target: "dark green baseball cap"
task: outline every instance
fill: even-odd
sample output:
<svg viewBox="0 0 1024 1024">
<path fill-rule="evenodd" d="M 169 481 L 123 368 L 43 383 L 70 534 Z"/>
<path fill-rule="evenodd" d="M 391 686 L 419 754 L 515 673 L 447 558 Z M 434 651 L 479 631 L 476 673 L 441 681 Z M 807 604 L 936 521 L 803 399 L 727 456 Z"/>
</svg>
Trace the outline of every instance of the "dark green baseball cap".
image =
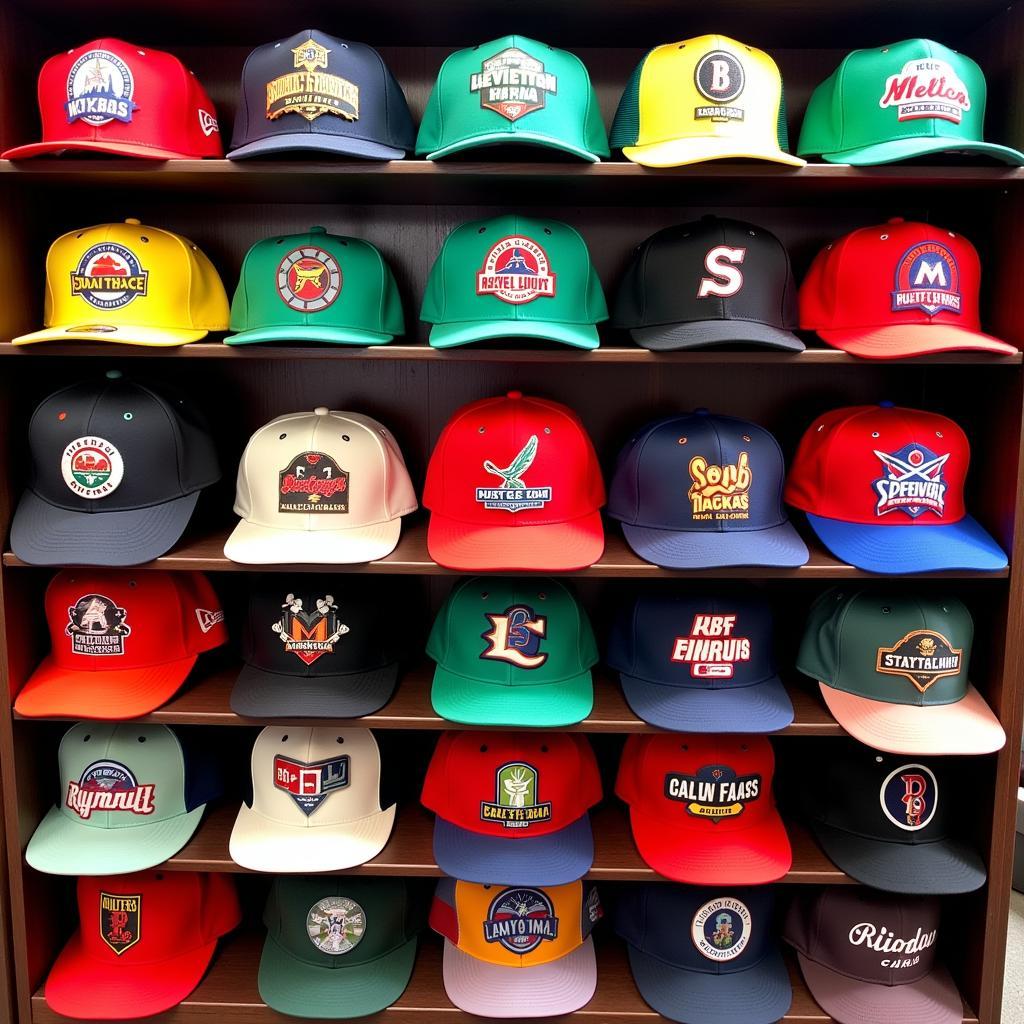
<svg viewBox="0 0 1024 1024">
<path fill-rule="evenodd" d="M 839 724 L 858 740 L 880 750 L 897 753 L 939 755 L 991 753 L 1005 744 L 1003 727 L 967 677 L 974 629 L 971 614 L 960 600 L 946 596 L 908 596 L 881 591 L 835 588 L 821 595 L 811 608 L 797 659 L 797 669 L 819 682 L 825 702 Z"/>
<path fill-rule="evenodd" d="M 416 153 L 431 160 L 474 147 L 509 143 L 532 144 L 564 151 L 593 162 L 610 155 L 606 130 L 586 66 L 575 55 L 519 35 L 507 35 L 493 41 L 454 52 L 443 63 L 425 109 L 416 143 Z"/>
<path fill-rule="evenodd" d="M 231 304 L 230 329 L 235 333 L 224 339 L 229 346 L 268 342 L 325 342 L 337 344 L 380 345 L 405 332 L 401 301 L 392 271 L 378 250 L 366 240 L 329 234 L 324 227 L 316 226 L 301 234 L 271 237 L 254 244 L 244 259 L 240 279 Z"/>
<path fill-rule="evenodd" d="M 349 1019 L 376 1013 L 395 1003 L 407 986 L 414 966 L 418 935 L 426 920 L 426 901 L 418 900 L 406 879 L 338 876 L 287 876 L 274 879 L 263 914 L 267 932 L 258 972 L 258 988 L 263 1002 L 278 1012 L 298 1017 L 326 1019 Z"/>
<path fill-rule="evenodd" d="M 437 663 L 431 695 L 434 711 L 448 720 L 466 724 L 514 727 L 558 727 L 578 723 L 590 713 L 594 702 L 590 668 L 598 661 L 596 642 L 587 616 L 566 586 L 552 579 L 509 580 L 490 577 L 469 577 L 456 584 L 434 622 L 426 652 Z"/>
<path fill-rule="evenodd" d="M 506 215 L 489 220 L 465 223 L 449 233 L 430 272 L 420 314 L 422 320 L 432 323 L 429 340 L 432 347 L 447 348 L 482 340 L 509 337 L 525 337 L 551 340 L 590 350 L 600 345 L 596 324 L 609 318 L 605 298 L 584 239 L 570 226 L 558 221 Z"/>
<path fill-rule="evenodd" d="M 912 39 L 877 48 L 856 50 L 846 55 L 835 72 L 814 90 L 804 117 L 797 151 L 801 156 L 818 155 L 827 162 L 867 166 L 946 152 L 979 153 L 1013 165 L 1024 164 L 1024 155 L 1013 148 L 983 141 L 983 127 L 986 101 L 986 82 L 981 68 L 972 59 L 928 39 Z"/>
</svg>

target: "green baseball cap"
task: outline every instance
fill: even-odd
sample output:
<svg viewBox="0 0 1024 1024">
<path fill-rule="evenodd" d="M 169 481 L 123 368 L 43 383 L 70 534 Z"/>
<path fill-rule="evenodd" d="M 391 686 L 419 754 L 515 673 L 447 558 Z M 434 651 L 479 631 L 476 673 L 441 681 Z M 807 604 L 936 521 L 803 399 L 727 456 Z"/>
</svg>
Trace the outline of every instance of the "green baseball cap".
<svg viewBox="0 0 1024 1024">
<path fill-rule="evenodd" d="M 821 595 L 811 608 L 797 659 L 797 669 L 819 682 L 825 702 L 839 724 L 860 741 L 881 750 L 898 753 L 939 755 L 989 753 L 1001 748 L 1005 741 L 1004 730 L 977 690 L 967 681 L 974 623 L 966 606 L 953 597 L 907 596 L 871 590 L 846 590 L 838 587 Z"/>
<path fill-rule="evenodd" d="M 558 727 L 578 723 L 593 710 L 593 689 L 590 669 L 599 659 L 590 622 L 567 587 L 552 579 L 512 580 L 476 576 L 458 582 L 434 621 L 426 653 L 437 663 L 432 688 L 433 710 L 450 721 L 475 725 L 538 727 Z"/>
<path fill-rule="evenodd" d="M 561 150 L 593 162 L 610 155 L 606 131 L 587 69 L 576 55 L 518 35 L 506 35 L 494 41 L 454 52 L 443 63 L 425 109 L 416 143 L 416 154 L 434 160 L 470 148 L 495 144 L 524 143 Z"/>
<path fill-rule="evenodd" d="M 289 341 L 365 345 L 381 345 L 404 333 L 404 320 L 399 292 L 390 268 L 374 245 L 362 239 L 328 234 L 324 227 L 314 226 L 304 233 L 267 238 L 255 244 L 246 255 L 231 306 L 230 329 L 236 333 L 224 338 L 228 345 Z"/>
<path fill-rule="evenodd" d="M 571 227 L 559 221 L 506 215 L 489 220 L 465 223 L 449 233 L 430 272 L 419 318 L 432 324 L 429 340 L 432 347 L 447 348 L 483 340 L 512 336 L 551 340 L 590 350 L 600 345 L 596 324 L 609 318 L 605 298 L 584 239 Z"/>
<path fill-rule="evenodd" d="M 987 85 L 980 67 L 972 59 L 931 40 L 913 39 L 878 48 L 855 50 L 844 58 L 835 72 L 814 90 L 806 111 L 797 151 L 801 156 L 818 155 L 828 162 L 867 166 L 949 151 L 980 153 L 1011 164 L 1024 164 L 1024 155 L 1012 148 L 982 141 Z"/>
<path fill-rule="evenodd" d="M 259 964 L 258 987 L 262 1000 L 275 1011 L 300 1018 L 345 1019 L 361 1017 L 383 1011 L 400 997 L 409 982 L 416 954 L 418 933 L 426 924 L 425 900 L 416 900 L 406 879 L 338 876 L 276 877 L 271 887 L 264 912 L 267 935 Z"/>
</svg>

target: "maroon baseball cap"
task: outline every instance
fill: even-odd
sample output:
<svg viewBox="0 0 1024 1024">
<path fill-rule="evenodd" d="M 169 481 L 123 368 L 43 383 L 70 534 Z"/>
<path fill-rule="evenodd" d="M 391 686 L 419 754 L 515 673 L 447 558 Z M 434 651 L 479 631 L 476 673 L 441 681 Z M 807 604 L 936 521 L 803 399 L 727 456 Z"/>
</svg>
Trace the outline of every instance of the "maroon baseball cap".
<svg viewBox="0 0 1024 1024">
<path fill-rule="evenodd" d="M 960 1024 L 964 1005 L 950 974 L 936 958 L 940 911 L 938 899 L 887 894 L 862 887 L 830 887 L 800 897 L 791 905 L 782 937 L 797 949 L 800 968 L 807 986 L 823 1010 L 841 1024 L 871 1021 L 899 1021 L 917 1024 Z"/>
</svg>

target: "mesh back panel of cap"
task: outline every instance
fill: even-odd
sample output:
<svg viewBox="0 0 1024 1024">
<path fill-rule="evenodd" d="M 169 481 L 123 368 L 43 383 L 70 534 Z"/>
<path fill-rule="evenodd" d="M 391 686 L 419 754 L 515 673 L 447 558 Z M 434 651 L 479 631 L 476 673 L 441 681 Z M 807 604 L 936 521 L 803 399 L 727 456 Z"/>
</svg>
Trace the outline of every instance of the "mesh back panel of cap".
<svg viewBox="0 0 1024 1024">
<path fill-rule="evenodd" d="M 623 94 L 614 117 L 609 139 L 612 148 L 617 149 L 635 145 L 639 137 L 639 96 L 640 80 L 643 68 L 650 51 L 647 53 L 634 70 Z"/>
</svg>

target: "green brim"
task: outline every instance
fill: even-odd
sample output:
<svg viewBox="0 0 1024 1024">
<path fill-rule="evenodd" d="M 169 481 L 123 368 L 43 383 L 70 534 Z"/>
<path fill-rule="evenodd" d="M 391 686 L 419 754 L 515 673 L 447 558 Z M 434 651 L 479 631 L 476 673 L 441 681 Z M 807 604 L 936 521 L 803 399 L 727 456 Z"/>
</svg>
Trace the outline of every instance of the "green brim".
<svg viewBox="0 0 1024 1024">
<path fill-rule="evenodd" d="M 820 155 L 821 159 L 830 163 L 869 166 L 891 163 L 928 155 L 953 152 L 977 153 L 989 156 L 996 160 L 1015 166 L 1024 165 L 1024 153 L 1006 146 L 978 141 L 972 142 L 942 137 L 921 137 L 898 139 L 869 146 Z"/>
<path fill-rule="evenodd" d="M 546 134 L 528 131 L 511 130 L 484 133 L 467 137 L 427 154 L 426 159 L 432 161 L 460 151 L 484 146 L 518 144 L 537 145 L 573 154 L 589 162 L 600 162 L 601 157 L 610 157 L 610 151 L 596 154 L 577 144 Z"/>
<path fill-rule="evenodd" d="M 322 342 L 336 344 L 369 345 L 380 345 L 388 343 L 393 339 L 393 335 L 352 328 L 311 325 L 289 326 L 276 326 L 272 325 L 237 333 L 226 337 L 224 343 L 230 345 L 240 345 L 270 342 Z"/>
<path fill-rule="evenodd" d="M 575 347 L 590 350 L 600 347 L 597 327 L 593 324 L 580 324 L 533 320 L 496 320 L 492 321 L 468 321 L 452 323 L 437 323 L 432 326 L 429 337 L 429 344 L 435 348 L 450 348 L 479 341 L 504 338 L 529 338 L 555 341 Z"/>
<path fill-rule="evenodd" d="M 258 972 L 258 987 L 261 998 L 273 1010 L 290 1016 L 321 1019 L 346 1019 L 367 1016 L 384 1010 L 399 998 L 407 986 L 413 969 L 417 946 L 416 938 L 374 960 L 357 965 L 326 968 L 295 959 L 268 936 L 265 941 Z"/>
</svg>

